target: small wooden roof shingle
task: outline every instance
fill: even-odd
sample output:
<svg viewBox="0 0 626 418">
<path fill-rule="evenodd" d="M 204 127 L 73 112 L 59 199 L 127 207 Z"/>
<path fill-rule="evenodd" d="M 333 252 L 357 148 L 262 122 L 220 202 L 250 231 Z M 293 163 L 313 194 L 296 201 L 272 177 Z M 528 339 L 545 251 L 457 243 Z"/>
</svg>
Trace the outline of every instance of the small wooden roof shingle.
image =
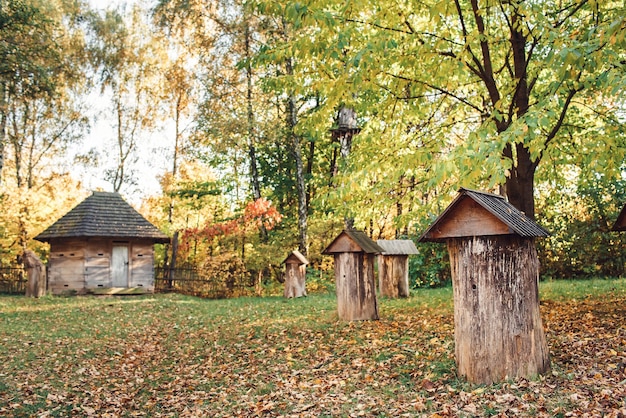
<svg viewBox="0 0 626 418">
<path fill-rule="evenodd" d="M 622 209 L 615 223 L 612 228 L 613 231 L 626 231 L 626 204 Z"/>
<path fill-rule="evenodd" d="M 369 254 L 379 254 L 383 252 L 383 249 L 370 238 L 365 233 L 361 231 L 347 229 L 341 232 L 326 248 L 321 254 L 332 254 L 350 252 L 363 252 Z"/>
<path fill-rule="evenodd" d="M 163 233 L 126 202 L 119 193 L 100 192 L 96 191 L 41 233 L 34 238 L 39 241 L 48 242 L 54 239 L 83 238 L 105 238 L 128 239 L 138 238 L 151 240 L 156 243 L 164 243 L 169 242 L 169 237 Z"/>
<path fill-rule="evenodd" d="M 411 240 L 377 240 L 377 244 L 384 250 L 382 255 L 411 255 L 418 254 L 418 251 L 413 241 Z"/>
<path fill-rule="evenodd" d="M 441 242 L 448 238 L 455 238 L 475 236 L 502 235 L 516 235 L 528 238 L 549 236 L 548 232 L 508 202 L 503 196 L 472 190 L 461 188 L 457 197 L 424 233 L 419 239 L 420 242 Z"/>
</svg>

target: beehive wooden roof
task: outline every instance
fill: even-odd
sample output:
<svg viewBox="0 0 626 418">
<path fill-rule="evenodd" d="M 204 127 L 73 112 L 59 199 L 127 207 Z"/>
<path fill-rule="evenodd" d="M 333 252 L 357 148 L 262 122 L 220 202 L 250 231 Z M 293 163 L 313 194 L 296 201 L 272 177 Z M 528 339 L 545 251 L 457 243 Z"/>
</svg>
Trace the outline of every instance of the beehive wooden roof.
<svg viewBox="0 0 626 418">
<path fill-rule="evenodd" d="M 309 262 L 304 255 L 297 250 L 294 250 L 289 254 L 281 264 L 294 263 L 294 264 L 307 265 L 309 264 Z"/>
<path fill-rule="evenodd" d="M 612 230 L 617 231 L 626 231 L 626 205 L 625 205 L 618 216 L 617 220 L 612 228 Z"/>
<path fill-rule="evenodd" d="M 461 188 L 457 197 L 424 233 L 419 239 L 420 243 L 429 241 L 440 242 L 448 238 L 496 235 L 517 235 L 528 238 L 549 236 L 548 232 L 508 202 L 503 196 L 467 189 Z"/>
<path fill-rule="evenodd" d="M 384 250 L 382 254 L 385 255 L 407 255 L 418 254 L 418 251 L 413 241 L 411 240 L 377 240 L 377 244 Z"/>
<path fill-rule="evenodd" d="M 169 238 L 147 220 L 124 200 L 119 193 L 99 192 L 94 193 L 75 207 L 40 234 L 34 238 L 45 243 L 53 239 L 78 238 L 87 238 L 91 237 L 127 239 L 137 238 L 150 239 L 156 243 L 164 243 L 169 242 Z"/>
<path fill-rule="evenodd" d="M 322 253 L 323 254 L 331 254 L 349 252 L 363 252 L 369 254 L 379 254 L 383 252 L 383 249 L 365 234 L 364 232 L 355 230 L 344 230 L 330 243 Z"/>
</svg>

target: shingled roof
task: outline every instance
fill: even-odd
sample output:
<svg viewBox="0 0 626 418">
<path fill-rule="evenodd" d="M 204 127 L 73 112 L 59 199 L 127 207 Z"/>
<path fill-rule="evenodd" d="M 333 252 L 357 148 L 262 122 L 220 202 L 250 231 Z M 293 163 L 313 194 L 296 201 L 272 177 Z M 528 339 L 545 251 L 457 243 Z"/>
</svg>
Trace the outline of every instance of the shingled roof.
<svg viewBox="0 0 626 418">
<path fill-rule="evenodd" d="M 418 250 L 412 240 L 377 240 L 377 244 L 384 250 L 383 255 L 409 255 L 418 254 Z"/>
<path fill-rule="evenodd" d="M 149 239 L 157 243 L 164 243 L 169 242 L 169 237 L 164 234 L 127 203 L 119 193 L 99 192 L 94 193 L 44 231 L 34 238 L 39 241 L 48 242 L 53 239 L 76 238 L 88 238 L 92 237 L 103 238 L 131 239 L 136 238 Z"/>
<path fill-rule="evenodd" d="M 381 254 L 384 250 L 379 245 L 367 236 L 364 232 L 350 229 L 346 229 L 341 232 L 326 248 L 321 254 L 332 254 L 340 252 L 363 252 L 369 254 Z"/>
<path fill-rule="evenodd" d="M 423 234 L 418 241 L 422 242 L 433 241 L 441 241 L 436 237 L 439 227 L 450 219 L 460 206 L 469 198 L 484 209 L 485 213 L 491 214 L 502 224 L 506 234 L 515 234 L 525 238 L 540 237 L 546 237 L 550 235 L 549 232 L 537 224 L 507 201 L 503 196 L 467 189 L 461 188 L 457 197 L 435 221 Z"/>
</svg>

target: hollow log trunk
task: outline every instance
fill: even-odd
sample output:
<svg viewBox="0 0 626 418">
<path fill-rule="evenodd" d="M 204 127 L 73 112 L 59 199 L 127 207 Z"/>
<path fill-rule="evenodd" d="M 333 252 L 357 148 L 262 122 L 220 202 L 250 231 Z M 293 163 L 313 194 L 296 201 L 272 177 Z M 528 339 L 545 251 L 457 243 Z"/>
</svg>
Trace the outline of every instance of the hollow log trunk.
<svg viewBox="0 0 626 418">
<path fill-rule="evenodd" d="M 378 320 L 379 316 L 376 296 L 376 292 L 374 272 L 374 256 L 369 254 L 361 253 L 346 252 L 336 254 L 334 259 L 335 265 L 334 269 L 335 273 L 338 310 L 338 317 L 343 320 Z"/>
<path fill-rule="evenodd" d="M 306 272 L 306 265 L 300 265 L 293 263 L 286 263 L 284 298 L 290 298 L 307 296 L 305 280 Z"/>
<path fill-rule="evenodd" d="M 45 296 L 47 283 L 46 272 L 45 266 L 34 252 L 30 250 L 26 250 L 23 255 L 23 263 L 27 273 L 28 281 L 26 289 L 25 296 L 38 298 L 44 296 Z"/>
<path fill-rule="evenodd" d="M 538 289 L 539 263 L 533 239 L 510 236 L 480 237 L 447 240 L 452 272 L 454 299 L 455 351 L 458 374 L 475 383 L 487 384 L 515 377 L 529 377 L 546 372 L 550 368 L 549 352 L 540 316 Z"/>
<path fill-rule="evenodd" d="M 380 255 L 378 259 L 379 287 L 381 296 L 392 298 L 405 297 L 409 297 L 408 270 L 408 256 L 401 255 L 385 256 Z"/>
</svg>

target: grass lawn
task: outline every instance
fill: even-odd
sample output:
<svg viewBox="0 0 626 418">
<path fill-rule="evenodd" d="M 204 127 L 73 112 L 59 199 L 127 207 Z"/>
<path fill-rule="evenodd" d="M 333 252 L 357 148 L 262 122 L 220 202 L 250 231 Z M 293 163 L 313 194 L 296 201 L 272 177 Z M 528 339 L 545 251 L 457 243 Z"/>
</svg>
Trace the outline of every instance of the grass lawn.
<svg viewBox="0 0 626 418">
<path fill-rule="evenodd" d="M 471 385 L 455 376 L 452 289 L 416 290 L 408 300 L 379 300 L 381 321 L 338 322 L 335 295 L 313 295 L 302 299 L 246 298 L 215 301 L 176 295 L 105 297 L 46 297 L 39 300 L 0 295 L 0 416 L 310 416 L 314 417 L 369 416 L 391 417 L 406 416 L 595 416 L 624 417 L 626 413 L 626 279 L 541 283 L 542 316 L 551 352 L 552 369 L 547 375 L 486 386 Z"/>
</svg>

